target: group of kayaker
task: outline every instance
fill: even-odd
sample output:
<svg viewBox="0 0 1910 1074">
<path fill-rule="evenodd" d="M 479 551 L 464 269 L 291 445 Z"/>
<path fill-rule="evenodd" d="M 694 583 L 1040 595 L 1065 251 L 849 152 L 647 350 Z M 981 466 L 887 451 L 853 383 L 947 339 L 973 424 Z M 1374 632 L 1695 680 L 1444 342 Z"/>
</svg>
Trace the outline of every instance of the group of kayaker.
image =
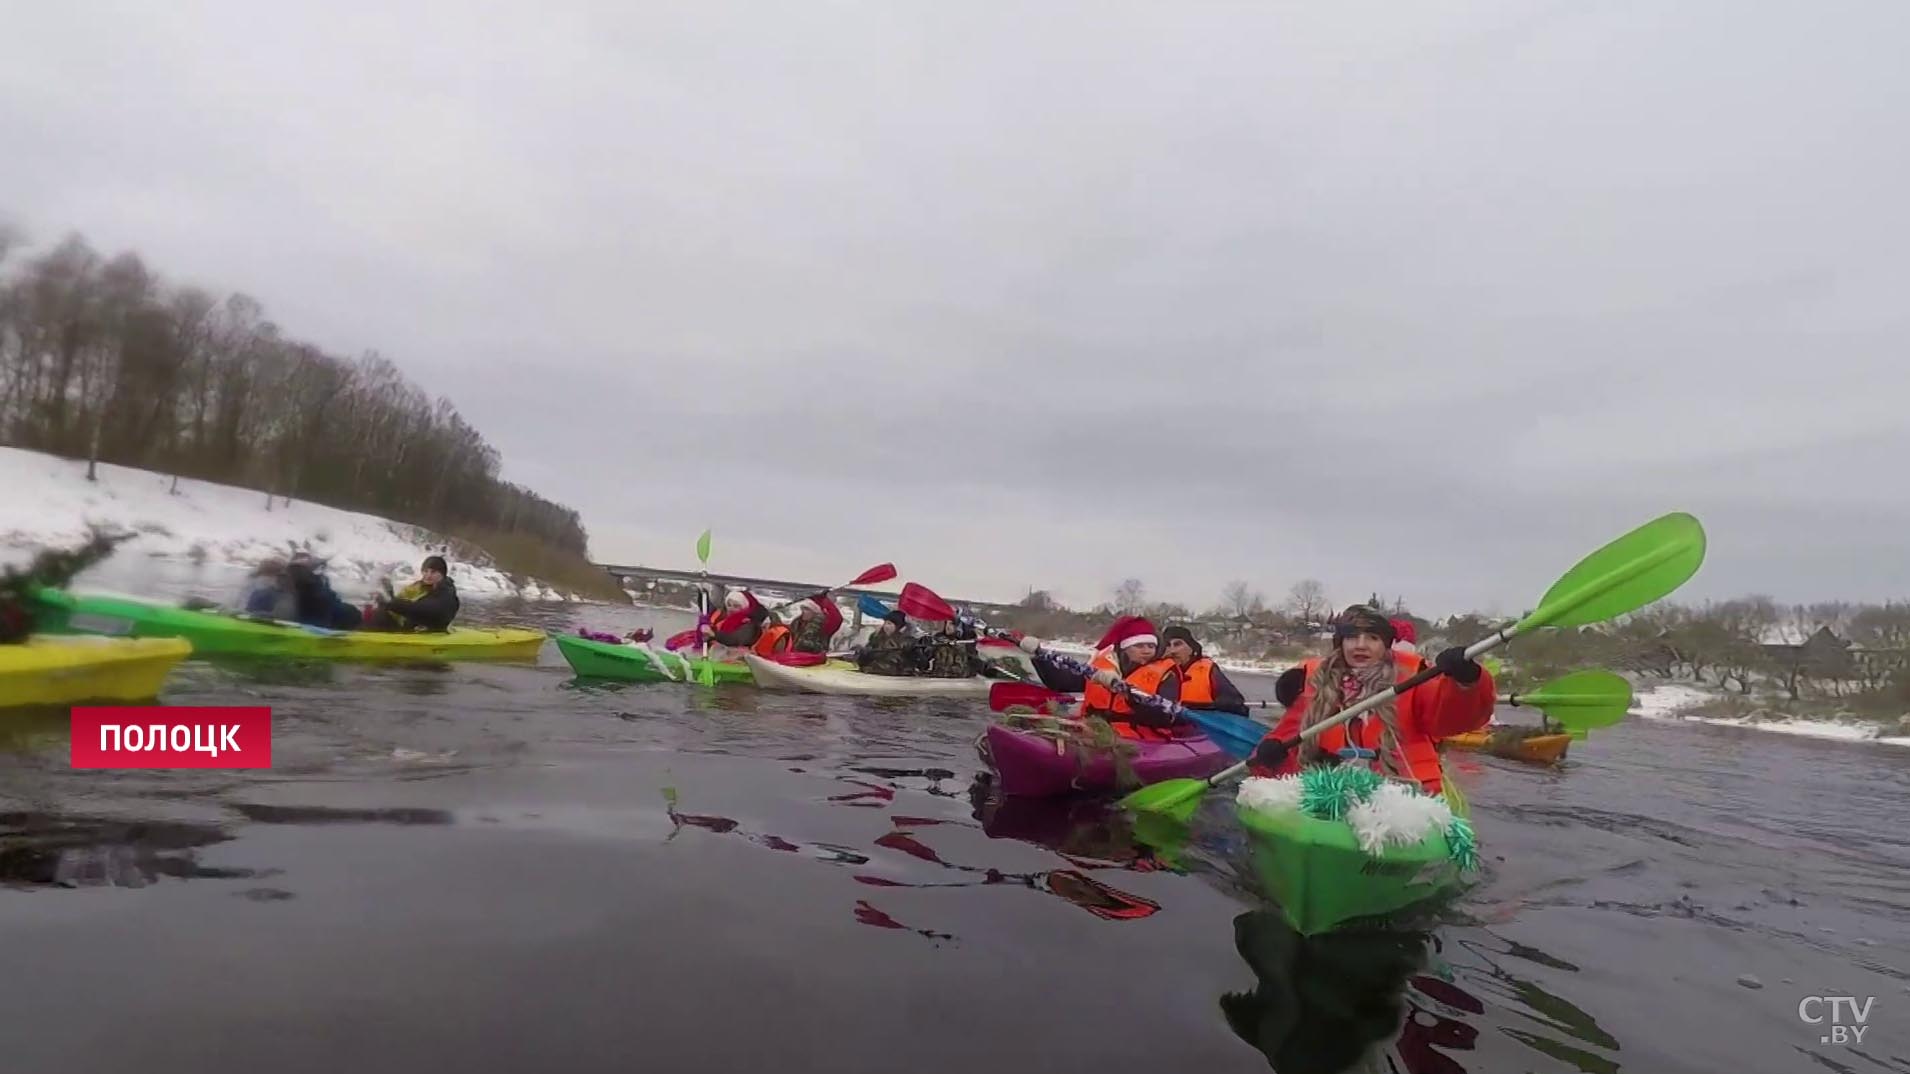
<svg viewBox="0 0 1910 1074">
<path fill-rule="evenodd" d="M 1432 663 L 1444 674 L 1351 720 L 1317 734 L 1292 751 L 1282 744 L 1362 699 L 1384 691 L 1428 666 L 1410 644 L 1401 644 L 1401 626 L 1370 606 L 1352 605 L 1334 621 L 1330 651 L 1285 672 L 1276 683 L 1276 697 L 1286 712 L 1253 755 L 1251 766 L 1257 776 L 1287 774 L 1301 766 L 1336 760 L 1364 763 L 1389 776 L 1413 779 L 1431 793 L 1441 789 L 1438 740 L 1486 726 L 1495 705 L 1495 690 L 1490 674 L 1459 647 L 1446 648 Z M 1144 617 L 1119 618 L 1097 645 L 1090 676 L 1077 676 L 1045 660 L 1037 638 L 1017 639 L 1049 689 L 1083 694 L 1079 715 L 1103 718 L 1117 734 L 1130 739 L 1161 741 L 1189 732 L 1184 721 L 1132 697 L 1130 692 L 1153 695 L 1188 706 L 1247 714 L 1246 701 L 1185 628 L 1175 625 L 1160 633 Z M 1159 655 L 1161 638 L 1167 640 L 1166 655 Z"/>
<path fill-rule="evenodd" d="M 894 677 L 915 676 L 958 679 L 983 675 L 989 669 L 976 653 L 976 636 L 971 628 L 955 620 L 943 621 L 936 633 L 919 635 L 911 633 L 907 615 L 899 609 L 888 613 L 866 643 L 855 652 L 855 659 L 859 670 L 869 674 Z"/>
<path fill-rule="evenodd" d="M 696 636 L 701 643 L 739 653 L 745 651 L 769 658 L 787 652 L 825 656 L 844 619 L 827 589 L 821 590 L 793 603 L 787 608 L 788 622 L 777 619 L 777 614 L 746 589 L 731 588 L 721 597 L 721 611 L 708 613 L 696 627 Z"/>
<path fill-rule="evenodd" d="M 238 609 L 246 615 L 336 630 L 409 631 L 448 631 L 462 605 L 443 556 L 433 555 L 423 559 L 418 580 L 395 592 L 388 577 L 370 603 L 357 608 L 337 595 L 325 573 L 323 562 L 303 551 L 287 559 L 269 558 L 259 564 L 249 578 Z"/>
</svg>

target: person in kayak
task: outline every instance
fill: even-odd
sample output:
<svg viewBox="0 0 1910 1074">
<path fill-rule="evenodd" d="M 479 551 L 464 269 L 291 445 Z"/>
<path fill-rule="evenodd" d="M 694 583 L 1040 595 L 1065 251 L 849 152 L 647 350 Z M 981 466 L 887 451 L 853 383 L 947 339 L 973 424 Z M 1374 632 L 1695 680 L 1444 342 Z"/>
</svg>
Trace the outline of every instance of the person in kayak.
<svg viewBox="0 0 1910 1074">
<path fill-rule="evenodd" d="M 1277 726 L 1267 735 L 1249 761 L 1256 775 L 1285 775 L 1307 766 L 1352 760 L 1369 765 L 1384 775 L 1415 780 L 1430 794 L 1442 788 L 1438 740 L 1484 727 L 1496 703 L 1492 677 L 1459 646 L 1443 650 L 1433 662 L 1444 674 L 1354 719 L 1351 726 L 1339 724 L 1289 750 L 1282 741 L 1331 717 L 1357 701 L 1380 692 L 1419 672 L 1427 664 L 1418 655 L 1392 650 L 1396 630 L 1384 615 L 1362 604 L 1348 607 L 1336 620 L 1331 653 L 1304 663 L 1297 678 L 1302 685 Z"/>
<path fill-rule="evenodd" d="M 938 635 L 927 639 L 923 657 L 923 673 L 926 677 L 959 679 L 972 677 L 980 673 L 981 669 L 975 657 L 975 642 L 972 630 L 965 629 L 957 620 L 944 621 Z"/>
<path fill-rule="evenodd" d="M 907 634 L 907 615 L 898 609 L 889 612 L 864 645 L 857 650 L 856 661 L 859 670 L 869 674 L 897 677 L 911 676 L 917 673 L 918 656 L 915 639 Z"/>
<path fill-rule="evenodd" d="M 294 596 L 295 620 L 303 625 L 340 630 L 359 629 L 363 624 L 361 612 L 338 596 L 323 573 L 321 564 L 307 553 L 293 555 L 286 568 Z"/>
<path fill-rule="evenodd" d="M 461 607 L 454 583 L 448 576 L 448 565 L 442 556 L 432 555 L 423 560 L 420 570 L 420 580 L 392 595 L 387 580 L 385 592 L 378 596 L 373 614 L 366 621 L 367 629 L 394 631 L 447 632 Z"/>
<path fill-rule="evenodd" d="M 1097 644 L 1089 676 L 1081 676 L 1047 661 L 1039 639 L 1025 634 L 1014 637 L 1018 646 L 1030 656 L 1043 685 L 1058 692 L 1083 694 L 1077 715 L 1103 717 L 1117 734 L 1130 739 L 1160 741 L 1173 739 L 1175 730 L 1185 722 L 1145 705 L 1135 704 L 1120 690 L 1121 684 L 1174 701 L 1179 701 L 1181 681 L 1178 666 L 1170 659 L 1158 658 L 1158 636 L 1151 622 L 1140 616 L 1124 616 L 1117 620 Z"/>
<path fill-rule="evenodd" d="M 1205 656 L 1202 647 L 1186 626 L 1172 625 L 1161 632 L 1165 643 L 1165 655 L 1179 668 L 1180 682 L 1179 702 L 1184 705 L 1245 716 L 1249 713 L 1244 696 L 1212 659 Z"/>
<path fill-rule="evenodd" d="M 822 590 L 796 604 L 797 617 L 789 626 L 790 651 L 827 656 L 831 642 L 843 623 L 843 617 L 827 590 Z"/>
<path fill-rule="evenodd" d="M 760 638 L 770 613 L 747 589 L 730 589 L 725 595 L 723 602 L 724 612 L 711 621 L 710 639 L 716 644 L 739 650 L 752 648 Z"/>
<path fill-rule="evenodd" d="M 240 606 L 243 614 L 278 620 L 290 620 L 295 616 L 297 608 L 296 596 L 287 573 L 286 561 L 277 557 L 270 557 L 260 562 L 248 578 Z"/>
</svg>

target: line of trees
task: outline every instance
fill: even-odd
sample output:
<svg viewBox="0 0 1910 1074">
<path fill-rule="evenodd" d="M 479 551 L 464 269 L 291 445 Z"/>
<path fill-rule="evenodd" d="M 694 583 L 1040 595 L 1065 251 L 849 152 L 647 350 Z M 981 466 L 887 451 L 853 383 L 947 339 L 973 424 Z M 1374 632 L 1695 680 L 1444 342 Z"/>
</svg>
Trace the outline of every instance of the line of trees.
<svg viewBox="0 0 1910 1074">
<path fill-rule="evenodd" d="M 1884 716 L 1910 714 L 1910 602 L 1782 604 L 1764 595 L 1695 606 L 1660 603 L 1612 624 L 1562 631 L 1542 631 L 1516 639 L 1505 650 L 1508 686 L 1526 687 L 1576 669 L 1603 666 L 1649 678 L 1696 683 L 1747 698 L 1757 694 L 1776 702 L 1834 702 L 1840 707 Z M 1146 614 L 1157 623 L 1199 621 L 1202 635 L 1234 656 L 1278 660 L 1318 649 L 1318 635 L 1338 609 L 1317 579 L 1297 582 L 1277 608 L 1245 580 L 1228 583 L 1216 605 L 1197 618 L 1183 605 L 1147 601 L 1145 583 L 1132 577 L 1113 587 L 1112 599 L 1085 613 L 1063 607 L 1045 590 L 1033 590 L 1004 618 L 1009 624 L 1040 636 L 1094 639 L 1116 614 Z M 1507 624 L 1475 615 L 1462 615 L 1435 622 L 1414 616 L 1400 599 L 1370 594 L 1363 601 L 1392 615 L 1414 621 L 1423 650 L 1475 641 Z"/>
<path fill-rule="evenodd" d="M 367 511 L 448 532 L 523 535 L 582 557 L 587 535 L 576 512 L 499 478 L 500 456 L 446 399 L 429 397 L 376 352 L 348 360 L 286 336 L 254 298 L 166 284 L 133 252 L 105 258 L 77 235 L 8 269 L 7 255 L 19 247 L 17 234 L 0 231 L 0 443 L 266 490 L 268 508 L 273 494 Z"/>
</svg>

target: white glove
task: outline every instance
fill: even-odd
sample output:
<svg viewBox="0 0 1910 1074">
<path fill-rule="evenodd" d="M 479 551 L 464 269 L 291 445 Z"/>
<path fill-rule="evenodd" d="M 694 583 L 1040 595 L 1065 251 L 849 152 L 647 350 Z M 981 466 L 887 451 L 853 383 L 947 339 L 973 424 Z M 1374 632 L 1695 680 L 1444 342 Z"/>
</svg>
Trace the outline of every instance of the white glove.
<svg viewBox="0 0 1910 1074">
<path fill-rule="evenodd" d="M 1041 644 L 1040 639 L 1031 636 L 1025 635 L 1018 640 L 1017 644 L 1020 649 L 1027 654 L 1034 655 L 1039 651 Z"/>
<path fill-rule="evenodd" d="M 1095 670 L 1091 678 L 1094 683 L 1114 692 L 1120 687 L 1124 680 L 1117 671 L 1103 668 Z"/>
</svg>

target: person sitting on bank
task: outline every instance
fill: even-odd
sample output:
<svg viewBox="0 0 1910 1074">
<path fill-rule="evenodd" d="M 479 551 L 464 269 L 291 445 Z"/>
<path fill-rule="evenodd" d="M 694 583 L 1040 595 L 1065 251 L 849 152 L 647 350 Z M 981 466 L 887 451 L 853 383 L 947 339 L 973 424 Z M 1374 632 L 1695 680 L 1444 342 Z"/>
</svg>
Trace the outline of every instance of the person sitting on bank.
<svg viewBox="0 0 1910 1074">
<path fill-rule="evenodd" d="M 454 582 L 448 577 L 448 565 L 442 556 L 433 555 L 426 558 L 421 565 L 419 580 L 394 595 L 387 594 L 379 596 L 373 620 L 367 628 L 386 630 L 443 632 L 449 629 L 461 606 Z"/>
<path fill-rule="evenodd" d="M 1186 626 L 1172 624 L 1162 632 L 1166 656 L 1179 668 L 1181 678 L 1179 702 L 1183 705 L 1245 716 L 1249 713 L 1245 697 L 1212 659 L 1205 656 L 1202 647 Z"/>
<path fill-rule="evenodd" d="M 864 645 L 857 651 L 856 662 L 859 670 L 869 674 L 889 676 L 909 676 L 916 673 L 916 659 L 915 640 L 909 636 L 907 629 L 907 615 L 898 609 L 889 612 Z"/>
</svg>

